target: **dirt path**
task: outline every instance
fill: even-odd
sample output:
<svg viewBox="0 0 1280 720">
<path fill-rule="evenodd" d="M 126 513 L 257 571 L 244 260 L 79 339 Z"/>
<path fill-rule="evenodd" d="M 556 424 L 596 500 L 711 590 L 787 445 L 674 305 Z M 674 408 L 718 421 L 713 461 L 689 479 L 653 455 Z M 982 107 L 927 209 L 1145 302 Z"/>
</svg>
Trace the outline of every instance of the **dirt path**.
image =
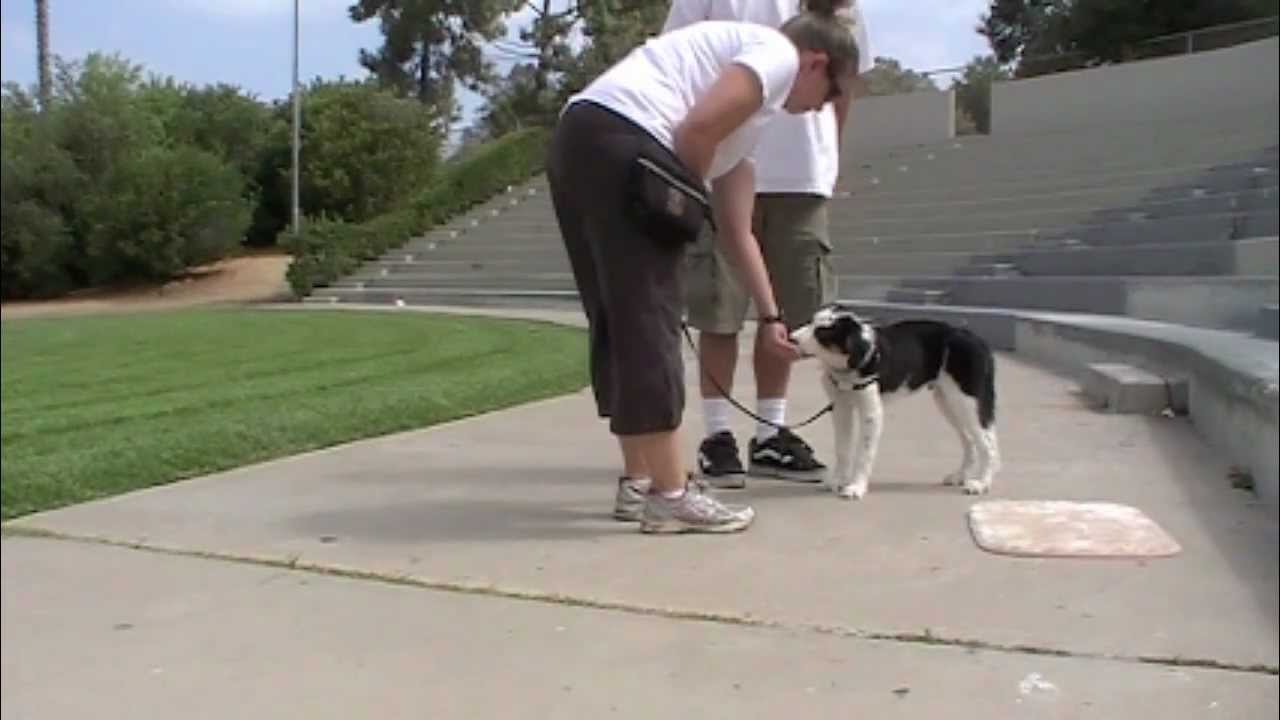
<svg viewBox="0 0 1280 720">
<path fill-rule="evenodd" d="M 87 290 L 54 300 L 7 302 L 0 305 L 0 317 L 5 319 L 40 316 L 167 309 L 200 305 L 256 302 L 286 299 L 291 295 L 284 277 L 291 258 L 283 254 L 256 254 L 227 259 L 195 270 L 189 276 L 163 284 L 123 289 Z"/>
</svg>

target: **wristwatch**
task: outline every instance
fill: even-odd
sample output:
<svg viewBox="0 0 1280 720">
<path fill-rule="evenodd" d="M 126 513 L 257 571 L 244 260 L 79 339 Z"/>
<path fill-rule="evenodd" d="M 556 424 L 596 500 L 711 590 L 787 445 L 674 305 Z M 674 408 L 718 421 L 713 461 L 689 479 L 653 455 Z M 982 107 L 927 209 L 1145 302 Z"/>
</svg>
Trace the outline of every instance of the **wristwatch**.
<svg viewBox="0 0 1280 720">
<path fill-rule="evenodd" d="M 772 323 L 785 324 L 785 321 L 781 313 L 770 315 L 763 315 L 758 318 L 758 323 L 763 325 Z"/>
</svg>

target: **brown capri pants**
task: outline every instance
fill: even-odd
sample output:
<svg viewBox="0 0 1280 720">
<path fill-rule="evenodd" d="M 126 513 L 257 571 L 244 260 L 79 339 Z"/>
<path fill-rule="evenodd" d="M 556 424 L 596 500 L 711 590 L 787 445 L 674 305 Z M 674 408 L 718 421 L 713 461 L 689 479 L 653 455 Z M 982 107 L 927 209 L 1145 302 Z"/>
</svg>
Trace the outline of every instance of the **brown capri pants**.
<svg viewBox="0 0 1280 720">
<path fill-rule="evenodd" d="M 625 183 L 630 164 L 643 147 L 650 152 L 667 153 L 644 129 L 598 104 L 581 101 L 570 106 L 560 118 L 550 145 L 547 171 L 555 212 L 589 326 L 591 382 L 599 416 L 610 420 L 610 431 L 619 436 L 674 430 L 680 426 L 685 403 L 684 369 L 680 345 L 684 287 L 684 245 L 648 235 L 628 214 Z"/>
</svg>

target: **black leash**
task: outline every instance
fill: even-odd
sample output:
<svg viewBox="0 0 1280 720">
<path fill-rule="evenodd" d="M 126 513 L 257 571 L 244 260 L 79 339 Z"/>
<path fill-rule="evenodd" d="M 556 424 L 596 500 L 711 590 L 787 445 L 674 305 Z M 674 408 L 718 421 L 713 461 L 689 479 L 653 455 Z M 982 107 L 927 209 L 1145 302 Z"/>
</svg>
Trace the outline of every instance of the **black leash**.
<svg viewBox="0 0 1280 720">
<path fill-rule="evenodd" d="M 686 339 L 703 375 L 708 379 L 720 394 L 739 410 L 757 421 L 781 430 L 793 430 L 812 423 L 823 415 L 833 410 L 833 404 L 829 404 L 824 408 L 802 423 L 791 425 L 778 424 L 761 417 L 744 407 L 730 396 L 709 372 L 702 366 L 696 345 L 693 341 L 686 322 L 681 322 L 682 329 Z"/>
</svg>

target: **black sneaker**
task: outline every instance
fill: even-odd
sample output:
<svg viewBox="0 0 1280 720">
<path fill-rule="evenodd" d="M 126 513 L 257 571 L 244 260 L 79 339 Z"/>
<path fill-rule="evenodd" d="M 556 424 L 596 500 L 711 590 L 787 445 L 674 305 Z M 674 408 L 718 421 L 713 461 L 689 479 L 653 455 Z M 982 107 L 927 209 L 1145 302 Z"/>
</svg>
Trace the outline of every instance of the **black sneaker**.
<svg viewBox="0 0 1280 720">
<path fill-rule="evenodd" d="M 826 466 L 814 457 L 812 449 L 798 436 L 786 429 L 781 429 L 774 435 L 760 443 L 753 437 L 749 444 L 749 471 L 751 475 L 768 476 L 803 482 L 820 482 L 825 478 Z"/>
<path fill-rule="evenodd" d="M 700 475 L 713 487 L 724 489 L 740 489 L 745 487 L 745 471 L 740 461 L 739 450 L 734 436 L 728 431 L 721 431 L 704 439 L 699 448 L 697 458 Z"/>
</svg>

